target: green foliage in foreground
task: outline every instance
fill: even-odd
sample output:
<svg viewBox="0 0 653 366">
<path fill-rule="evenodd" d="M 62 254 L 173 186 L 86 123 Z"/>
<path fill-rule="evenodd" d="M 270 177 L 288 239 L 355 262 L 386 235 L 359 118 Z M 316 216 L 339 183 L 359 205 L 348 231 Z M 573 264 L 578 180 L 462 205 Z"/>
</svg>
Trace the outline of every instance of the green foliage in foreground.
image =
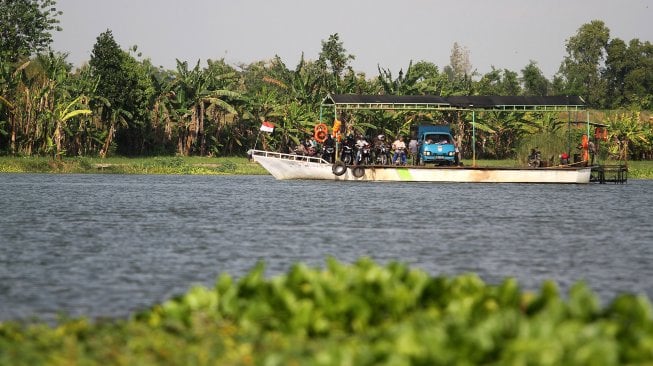
<svg viewBox="0 0 653 366">
<path fill-rule="evenodd" d="M 648 298 L 622 294 L 603 309 L 595 296 L 582 282 L 572 287 L 566 300 L 561 297 L 555 284 L 546 281 L 537 293 L 523 292 L 514 278 L 497 285 L 489 285 L 473 274 L 450 277 L 431 277 L 426 273 L 395 262 L 383 267 L 364 258 L 351 266 L 329 259 L 325 269 L 314 269 L 298 263 L 286 274 L 270 279 L 265 278 L 262 264 L 237 282 L 226 274 L 220 277 L 213 288 L 194 287 L 185 294 L 124 320 L 90 322 L 84 319 L 64 320 L 54 327 L 42 324 L 0 323 L 0 364 L 15 365 L 54 364 L 150 365 L 157 364 L 202 365 L 473 365 L 613 365 L 653 363 L 653 310 Z"/>
</svg>

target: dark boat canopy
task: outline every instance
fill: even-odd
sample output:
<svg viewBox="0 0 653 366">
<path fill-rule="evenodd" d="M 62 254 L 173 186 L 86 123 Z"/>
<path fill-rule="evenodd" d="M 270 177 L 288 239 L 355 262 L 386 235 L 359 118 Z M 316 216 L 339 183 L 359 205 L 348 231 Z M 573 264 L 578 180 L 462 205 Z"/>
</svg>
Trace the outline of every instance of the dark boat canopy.
<svg viewBox="0 0 653 366">
<path fill-rule="evenodd" d="M 423 95 L 416 96 L 371 95 L 337 94 L 328 96 L 322 101 L 322 106 L 332 106 L 338 109 L 357 109 L 361 110 L 368 109 L 383 109 L 392 110 L 411 109 L 488 110 L 536 110 L 546 111 L 577 110 L 585 108 L 585 104 L 581 97 L 577 96 L 451 96 L 447 97 Z"/>
</svg>

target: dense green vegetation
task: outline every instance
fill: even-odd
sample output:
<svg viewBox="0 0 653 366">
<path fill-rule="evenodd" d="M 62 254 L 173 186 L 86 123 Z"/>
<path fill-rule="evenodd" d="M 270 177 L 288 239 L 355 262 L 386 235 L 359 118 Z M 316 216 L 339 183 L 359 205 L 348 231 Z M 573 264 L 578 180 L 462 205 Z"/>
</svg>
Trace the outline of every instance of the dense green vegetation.
<svg viewBox="0 0 653 366">
<path fill-rule="evenodd" d="M 365 258 L 349 266 L 330 259 L 323 270 L 296 264 L 286 274 L 270 279 L 265 278 L 262 264 L 239 280 L 223 274 L 212 288 L 195 287 L 182 295 L 122 320 L 64 319 L 54 326 L 38 323 L 0 322 L 0 365 L 60 364 L 109 365 L 191 364 L 196 365 L 447 365 L 604 365 L 649 364 L 653 361 L 653 309 L 648 298 L 622 293 L 603 308 L 589 288 L 581 282 L 571 287 L 568 296 L 561 296 L 555 283 L 545 282 L 537 292 L 523 291 L 515 279 L 508 278 L 498 285 L 487 284 L 473 274 L 450 277 L 431 277 L 426 273 L 395 262 L 382 267 Z"/>
<path fill-rule="evenodd" d="M 156 67 L 146 58 L 142 59 L 136 47 L 121 49 L 109 29 L 98 36 L 88 63 L 74 71 L 64 54 L 50 51 L 51 32 L 58 30 L 56 0 L 0 0 L 0 154 L 18 156 L 83 157 L 176 155 L 185 156 L 242 156 L 256 141 L 265 148 L 285 151 L 309 133 L 319 118 L 319 104 L 328 93 L 466 95 L 581 95 L 593 110 L 591 121 L 611 125 L 605 148 L 610 158 L 624 160 L 650 159 L 653 155 L 650 111 L 653 107 L 653 46 L 649 41 L 612 39 L 609 30 L 600 19 L 583 25 L 562 46 L 567 52 L 553 80 L 547 80 L 534 60 L 519 71 L 494 68 L 483 76 L 473 69 L 467 49 L 457 44 L 452 45 L 450 65 L 442 67 L 425 60 L 415 62 L 407 59 L 407 68 L 396 73 L 380 67 L 376 76 L 356 72 L 349 63 L 356 57 L 348 53 L 337 33 L 324 40 L 317 60 L 302 59 L 293 67 L 288 66 L 278 57 L 233 67 L 222 60 L 208 60 L 204 66 L 199 62 L 178 61 L 175 71 Z M 476 117 L 476 151 L 479 158 L 518 159 L 521 150 L 532 147 L 531 136 L 561 131 L 569 120 L 586 120 L 585 114 L 479 113 Z M 462 157 L 471 158 L 470 116 L 451 112 L 418 113 L 412 112 L 395 113 L 371 112 L 339 116 L 350 130 L 370 135 L 407 133 L 411 122 L 421 120 L 450 122 L 461 139 Z M 276 124 L 275 133 L 259 135 L 258 128 L 265 119 Z"/>
</svg>

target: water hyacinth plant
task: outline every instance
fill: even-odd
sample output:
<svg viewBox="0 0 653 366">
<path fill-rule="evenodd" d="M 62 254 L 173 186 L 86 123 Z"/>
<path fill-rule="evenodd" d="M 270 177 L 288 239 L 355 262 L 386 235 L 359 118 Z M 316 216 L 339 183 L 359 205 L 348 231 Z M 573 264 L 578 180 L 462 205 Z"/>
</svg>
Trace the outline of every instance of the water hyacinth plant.
<svg viewBox="0 0 653 366">
<path fill-rule="evenodd" d="M 469 274 L 452 277 L 433 277 L 424 272 L 399 263 L 380 265 L 366 258 L 349 265 L 330 259 L 322 269 L 296 264 L 285 274 L 269 279 L 264 276 L 264 265 L 260 264 L 239 280 L 223 274 L 212 288 L 194 287 L 186 293 L 123 320 L 90 321 L 83 319 L 63 320 L 54 327 L 38 323 L 7 322 L 0 324 L 0 364 L 106 364 L 290 365 L 428 365 L 461 364 L 519 365 L 602 365 L 649 364 L 653 362 L 653 310 L 647 297 L 623 294 L 603 308 L 594 293 L 583 283 L 574 284 L 566 297 L 561 296 L 554 282 L 544 282 L 538 292 L 522 291 L 515 279 L 508 278 L 498 285 L 485 284 L 477 275 Z"/>
</svg>

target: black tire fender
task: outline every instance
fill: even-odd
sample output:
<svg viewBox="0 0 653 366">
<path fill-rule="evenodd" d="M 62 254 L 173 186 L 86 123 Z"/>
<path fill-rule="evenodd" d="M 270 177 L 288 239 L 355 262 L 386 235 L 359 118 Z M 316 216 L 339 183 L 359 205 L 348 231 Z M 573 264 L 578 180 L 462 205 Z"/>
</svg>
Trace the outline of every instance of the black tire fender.
<svg viewBox="0 0 653 366">
<path fill-rule="evenodd" d="M 365 169 L 361 166 L 357 166 L 352 168 L 352 175 L 357 178 L 363 177 L 365 173 Z"/>
<path fill-rule="evenodd" d="M 333 163 L 332 167 L 332 171 L 334 175 L 339 176 L 344 175 L 347 169 L 347 165 L 343 162 L 340 160 L 338 160 Z"/>
</svg>

